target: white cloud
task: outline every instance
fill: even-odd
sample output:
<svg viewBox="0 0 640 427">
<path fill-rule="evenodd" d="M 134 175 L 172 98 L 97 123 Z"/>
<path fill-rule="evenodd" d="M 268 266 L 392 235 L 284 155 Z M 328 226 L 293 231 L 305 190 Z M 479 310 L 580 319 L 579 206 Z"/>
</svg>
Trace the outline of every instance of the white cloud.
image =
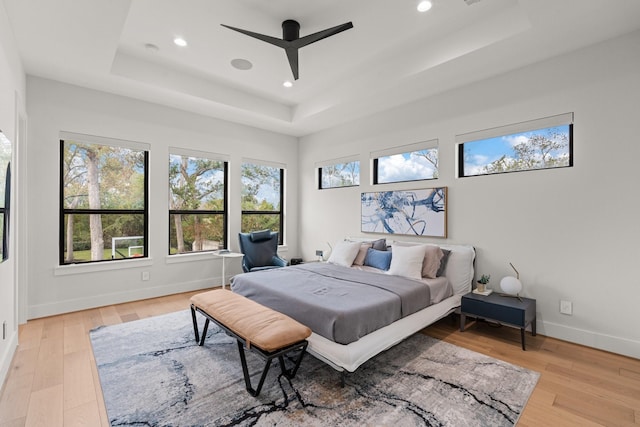
<svg viewBox="0 0 640 427">
<path fill-rule="evenodd" d="M 432 178 L 436 168 L 422 156 L 416 156 L 412 155 L 409 159 L 406 159 L 400 154 L 387 157 L 379 160 L 379 182 L 390 182 L 403 181 Z"/>
</svg>

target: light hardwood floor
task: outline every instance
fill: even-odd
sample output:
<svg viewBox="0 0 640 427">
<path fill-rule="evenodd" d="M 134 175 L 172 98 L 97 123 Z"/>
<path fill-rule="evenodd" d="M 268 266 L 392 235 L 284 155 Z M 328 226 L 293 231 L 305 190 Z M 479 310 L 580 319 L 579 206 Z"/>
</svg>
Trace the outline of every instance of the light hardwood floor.
<svg viewBox="0 0 640 427">
<path fill-rule="evenodd" d="M 20 344 L 0 397 L 0 427 L 29 426 L 108 426 L 108 422 L 88 334 L 96 326 L 120 323 L 188 308 L 188 300 L 195 292 L 181 294 L 111 306 L 34 320 L 20 326 L 19 337 Z M 424 333 L 454 344 L 537 371 L 541 377 L 519 422 L 518 426 L 640 426 L 640 360 L 600 351 L 542 336 L 532 337 L 527 333 L 527 351 L 521 351 L 519 331 L 505 327 L 496 327 L 479 321 L 461 334 L 452 319 L 445 319 L 424 330 Z"/>
</svg>

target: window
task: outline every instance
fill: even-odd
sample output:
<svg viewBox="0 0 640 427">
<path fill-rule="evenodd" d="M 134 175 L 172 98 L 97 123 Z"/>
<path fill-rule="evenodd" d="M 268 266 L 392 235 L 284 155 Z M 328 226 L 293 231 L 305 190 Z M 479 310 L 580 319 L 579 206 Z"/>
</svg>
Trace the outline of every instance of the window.
<svg viewBox="0 0 640 427">
<path fill-rule="evenodd" d="M 438 140 L 429 141 L 370 153 L 373 160 L 373 184 L 380 184 L 411 181 L 437 179 L 438 177 Z"/>
<path fill-rule="evenodd" d="M 547 118 L 457 136 L 458 148 L 458 162 L 459 176 L 463 177 L 521 171 L 567 167 L 573 166 L 573 112 Z"/>
<path fill-rule="evenodd" d="M 175 149 L 171 149 L 169 164 L 170 207 L 169 216 L 169 254 L 175 254 L 213 250 L 227 247 L 227 186 L 228 162 L 209 156 L 205 153 L 190 153 Z"/>
<path fill-rule="evenodd" d="M 81 135 L 63 133 L 60 143 L 61 176 L 60 181 L 61 190 L 60 241 L 60 264 L 68 264 L 128 259 L 148 256 L 148 198 L 147 194 L 148 144 Z"/>
<path fill-rule="evenodd" d="M 9 251 L 8 252 L 9 238 L 9 228 L 11 189 L 11 168 L 10 168 L 12 148 L 11 143 L 1 130 L 0 133 L 0 262 L 8 259 Z"/>
<path fill-rule="evenodd" d="M 279 231 L 279 244 L 283 244 L 283 195 L 284 169 L 280 167 L 257 162 L 244 162 L 242 166 L 242 208 L 241 231 L 246 232 L 267 229 L 274 231 Z"/>
<path fill-rule="evenodd" d="M 332 160 L 318 164 L 319 182 L 319 189 L 325 189 L 342 187 L 359 186 L 360 182 L 360 163 L 358 160 L 346 159 L 341 159 L 337 160 Z"/>
</svg>

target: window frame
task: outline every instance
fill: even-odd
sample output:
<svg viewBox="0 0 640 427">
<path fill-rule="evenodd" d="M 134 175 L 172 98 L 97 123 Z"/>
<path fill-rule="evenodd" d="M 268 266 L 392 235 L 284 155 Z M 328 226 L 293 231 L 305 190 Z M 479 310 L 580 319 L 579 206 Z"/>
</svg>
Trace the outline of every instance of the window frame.
<svg viewBox="0 0 640 427">
<path fill-rule="evenodd" d="M 223 210 L 196 210 L 174 209 L 169 209 L 168 226 L 168 256 L 198 254 L 215 251 L 219 249 L 210 249 L 197 251 L 193 251 L 171 254 L 171 216 L 176 214 L 185 215 L 222 215 L 223 221 L 223 239 L 222 243 L 224 248 L 228 250 L 228 238 L 229 234 L 228 221 L 229 176 L 229 161 L 228 156 L 218 154 L 181 149 L 173 147 L 169 149 L 169 162 L 172 155 L 176 155 L 209 160 L 222 162 L 224 179 L 223 188 Z"/>
<path fill-rule="evenodd" d="M 566 168 L 573 167 L 574 163 L 573 136 L 573 112 L 543 118 L 477 131 L 459 135 L 456 135 L 457 150 L 457 178 L 464 178 L 497 175 L 531 171 L 561 169 Z M 515 135 L 528 132 L 543 131 L 544 131 L 562 126 L 568 126 L 568 165 L 513 170 L 487 173 L 473 174 L 465 174 L 465 161 L 464 144 L 482 141 L 498 137 L 503 137 Z"/>
<path fill-rule="evenodd" d="M 279 195 L 280 199 L 280 209 L 272 211 L 260 210 L 241 210 L 240 227 L 242 230 L 243 217 L 246 215 L 279 215 L 279 226 L 278 245 L 284 245 L 284 236 L 285 232 L 284 227 L 284 206 L 285 202 L 284 198 L 285 176 L 285 169 L 284 165 L 279 165 L 266 162 L 248 159 L 242 160 L 241 169 L 241 188 L 244 184 L 242 182 L 242 165 L 246 164 L 250 164 L 275 168 L 279 169 L 280 181 Z"/>
<path fill-rule="evenodd" d="M 317 179 L 317 188 L 320 190 L 327 190 L 341 188 L 359 187 L 361 182 L 361 162 L 358 156 L 349 156 L 343 158 L 333 159 L 321 162 L 317 162 L 315 166 L 318 172 Z M 323 169 L 329 167 L 334 167 L 338 165 L 345 165 L 350 163 L 357 163 L 358 167 L 358 183 L 346 185 L 339 185 L 323 187 Z"/>
<path fill-rule="evenodd" d="M 149 253 L 149 144 L 126 141 L 109 138 L 61 132 L 59 140 L 60 144 L 60 153 L 59 165 L 60 169 L 59 186 L 59 266 L 84 265 L 124 261 L 143 258 L 148 259 Z M 64 207 L 65 192 L 64 179 L 64 156 L 66 139 L 85 144 L 98 145 L 125 148 L 142 152 L 144 165 L 143 190 L 144 209 L 68 209 Z M 143 215 L 143 254 L 139 257 L 132 257 L 71 262 L 65 262 L 66 226 L 64 217 L 68 214 L 90 215 L 94 214 L 105 215 Z"/>
<path fill-rule="evenodd" d="M 370 152 L 370 157 L 372 164 L 372 185 L 378 185 L 391 184 L 407 182 L 424 181 L 429 181 L 439 179 L 439 139 L 433 139 L 412 144 L 404 145 L 382 150 L 374 151 Z M 427 178 L 419 178 L 403 180 L 379 182 L 379 158 L 388 157 L 395 155 L 401 155 L 428 150 L 435 150 L 436 152 L 438 165 L 435 166 L 434 176 Z"/>
</svg>

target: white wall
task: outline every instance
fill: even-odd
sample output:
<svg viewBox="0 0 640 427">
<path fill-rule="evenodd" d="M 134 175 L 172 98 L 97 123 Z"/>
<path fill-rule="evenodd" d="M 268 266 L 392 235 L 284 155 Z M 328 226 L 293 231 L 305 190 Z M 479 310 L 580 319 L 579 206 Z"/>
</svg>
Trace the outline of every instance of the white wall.
<svg viewBox="0 0 640 427">
<path fill-rule="evenodd" d="M 28 317 L 32 318 L 109 304 L 219 285 L 221 281 L 221 259 L 199 254 L 168 257 L 168 164 L 169 146 L 230 155 L 229 238 L 231 249 L 238 250 L 237 235 L 240 229 L 240 163 L 246 158 L 285 163 L 288 177 L 285 187 L 285 247 L 281 254 L 286 257 L 297 255 L 297 149 L 298 139 L 135 100 L 29 76 L 27 94 L 29 120 L 28 161 L 28 224 Z M 87 265 L 59 266 L 59 131 L 137 141 L 151 144 L 149 173 L 150 191 L 149 259 Z M 227 259 L 227 276 L 241 272 L 240 261 Z M 150 281 L 141 281 L 142 271 L 150 272 Z"/>
<path fill-rule="evenodd" d="M 18 115 L 24 115 L 25 83 L 25 76 L 17 52 L 4 7 L 4 3 L 0 2 L 0 130 L 12 141 L 13 147 L 12 174 L 12 200 L 9 259 L 0 264 L 0 389 L 8 371 L 18 340 L 16 272 L 17 264 L 15 255 L 18 248 L 16 236 L 19 230 L 18 217 L 20 212 L 18 208 L 18 199 L 15 194 L 20 171 L 16 162 L 20 148 L 18 144 L 16 126 Z M 2 325 L 6 321 L 6 335 L 2 337 Z"/>
<path fill-rule="evenodd" d="M 640 123 L 638 116 L 640 100 L 640 31 L 627 36 L 417 102 L 358 121 L 302 138 L 300 150 L 300 250 L 307 259 L 313 258 L 315 249 L 328 249 L 327 241 L 332 243 L 348 235 L 360 235 L 360 192 L 448 186 L 448 242 L 473 244 L 477 250 L 477 274 L 491 274 L 493 287 L 497 287 L 501 277 L 512 274 L 509 261 L 519 269 L 524 286 L 522 295 L 537 299 L 538 331 L 543 334 L 640 358 L 640 329 L 636 324 L 640 278 L 637 267 L 640 256 L 640 203 L 637 165 L 640 161 Z M 456 150 L 454 135 L 558 114 L 574 111 L 574 167 L 561 169 L 458 179 L 455 168 Z M 439 138 L 440 180 L 377 186 L 370 185 L 369 153 L 374 150 Z M 361 187 L 318 191 L 314 162 L 358 154 L 361 161 Z M 573 316 L 559 314 L 560 299 L 573 301 Z M 415 237 L 406 240 L 431 241 Z"/>
</svg>

